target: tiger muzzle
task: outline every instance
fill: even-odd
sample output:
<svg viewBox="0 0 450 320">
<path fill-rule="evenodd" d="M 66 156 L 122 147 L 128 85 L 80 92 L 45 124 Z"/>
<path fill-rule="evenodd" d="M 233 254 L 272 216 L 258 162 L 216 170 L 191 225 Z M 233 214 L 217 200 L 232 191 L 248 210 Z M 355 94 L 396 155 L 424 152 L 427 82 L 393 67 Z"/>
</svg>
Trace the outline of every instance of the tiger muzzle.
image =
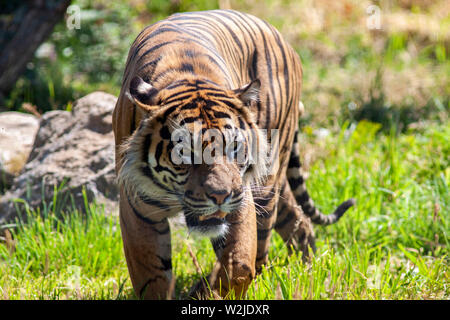
<svg viewBox="0 0 450 320">
<path fill-rule="evenodd" d="M 229 214 L 223 211 L 219 210 L 213 214 L 205 215 L 198 216 L 198 220 L 200 221 L 204 221 L 205 220 L 214 218 L 217 219 L 223 219 Z"/>
</svg>

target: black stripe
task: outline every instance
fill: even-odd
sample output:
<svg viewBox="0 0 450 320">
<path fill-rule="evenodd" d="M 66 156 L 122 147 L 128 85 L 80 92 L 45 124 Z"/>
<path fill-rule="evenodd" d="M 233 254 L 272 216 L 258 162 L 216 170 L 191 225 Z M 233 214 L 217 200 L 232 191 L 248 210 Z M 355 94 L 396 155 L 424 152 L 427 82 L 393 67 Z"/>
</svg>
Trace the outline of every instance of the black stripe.
<svg viewBox="0 0 450 320">
<path fill-rule="evenodd" d="M 153 183 L 160 188 L 168 192 L 172 192 L 170 189 L 158 182 L 158 180 L 156 180 L 151 170 L 148 166 L 143 166 L 141 169 L 143 174 L 152 180 Z"/>
<path fill-rule="evenodd" d="M 179 41 L 173 40 L 175 41 L 169 41 L 160 43 L 155 45 L 141 54 L 137 60 L 137 63 L 139 63 L 145 56 L 158 49 L 162 47 L 173 43 L 174 42 L 181 42 Z"/>
<path fill-rule="evenodd" d="M 204 36 L 212 38 L 214 42 L 219 43 L 221 38 L 223 37 L 223 33 L 219 35 L 218 29 L 212 24 L 210 22 L 205 16 L 199 16 L 194 18 L 188 17 L 189 18 L 183 17 L 179 17 L 171 20 L 185 21 L 188 20 L 187 22 L 178 23 L 178 25 L 184 29 L 189 29 L 193 26 L 193 30 L 189 30 L 198 33 L 201 29 L 204 33 Z M 207 25 L 201 25 L 202 21 Z M 211 31 L 217 31 L 215 33 Z"/>
<path fill-rule="evenodd" d="M 295 217 L 295 216 L 291 210 L 290 212 L 288 212 L 285 218 L 281 221 L 277 221 L 276 225 L 275 226 L 276 229 L 280 229 L 284 227 L 287 224 L 291 222 Z"/>
<path fill-rule="evenodd" d="M 192 50 L 188 49 L 187 49 L 183 51 L 183 53 L 186 57 L 193 58 L 198 55 L 200 54 Z"/>
<path fill-rule="evenodd" d="M 217 237 L 219 238 L 215 238 L 211 239 L 211 241 L 213 248 L 216 253 L 216 255 L 218 251 L 223 249 L 225 246 L 225 238 L 221 237 Z"/>
<path fill-rule="evenodd" d="M 238 24 L 235 19 L 231 17 L 228 13 L 226 14 L 222 12 L 218 11 L 214 11 L 213 14 L 217 14 L 222 16 L 232 21 L 239 30 L 240 31 L 242 35 L 248 34 L 248 32 L 244 32 L 241 26 L 241 24 Z M 237 41 L 237 44 L 240 48 L 242 53 L 241 57 L 244 57 L 244 54 L 243 49 L 241 43 L 239 39 L 228 25 L 224 25 L 231 33 L 232 31 L 232 36 L 235 41 Z M 246 44 L 247 52 L 251 51 L 250 50 L 249 47 L 246 41 L 244 41 L 245 46 Z"/>
<path fill-rule="evenodd" d="M 156 161 L 159 165 L 159 161 L 163 153 L 163 149 L 164 143 L 162 140 L 156 145 L 155 156 Z"/>
<path fill-rule="evenodd" d="M 174 102 L 178 100 L 180 100 L 180 102 L 185 99 L 189 97 L 192 97 L 192 92 L 196 92 L 198 90 L 195 88 L 191 89 L 188 89 L 174 94 L 167 98 L 167 100 L 164 100 L 164 103 L 168 104 Z"/>
<path fill-rule="evenodd" d="M 215 24 L 208 19 L 216 20 L 213 18 L 206 18 L 203 16 L 199 15 L 195 17 L 195 21 L 190 17 L 179 17 L 170 20 L 189 20 L 189 23 L 179 23 L 183 26 L 189 28 L 189 26 L 193 27 L 195 31 L 199 29 L 207 33 L 212 37 L 215 38 L 217 33 L 219 35 L 219 39 L 214 40 L 218 45 L 222 45 L 223 49 L 226 50 L 229 57 L 235 57 L 235 51 L 229 46 L 227 41 L 223 41 L 222 39 L 226 38 L 226 35 L 221 28 L 217 28 Z M 225 61 L 219 54 L 214 54 L 219 57 L 223 64 L 226 65 Z M 234 73 L 235 78 L 239 78 L 238 77 L 236 70 L 232 69 L 233 75 Z M 222 67 L 220 67 L 227 77 L 228 73 L 224 71 Z M 216 53 L 211 48 L 207 48 L 213 53 Z M 206 24 L 206 26 L 201 25 L 202 22 Z M 216 31 L 215 35 L 212 31 Z"/>
<path fill-rule="evenodd" d="M 256 261 L 262 260 L 266 258 L 268 255 L 268 251 L 264 251 L 261 255 L 256 257 Z"/>
<path fill-rule="evenodd" d="M 173 83 L 166 87 L 166 89 L 174 89 L 181 86 L 192 87 L 188 81 L 189 80 L 177 80 L 173 82 Z"/>
<path fill-rule="evenodd" d="M 271 113 L 272 112 L 271 107 L 269 94 L 267 92 L 266 99 L 266 122 L 264 126 L 264 128 L 268 128 L 270 127 Z"/>
<path fill-rule="evenodd" d="M 159 173 L 163 171 L 166 172 L 170 173 L 173 177 L 177 178 L 178 174 L 172 171 L 167 167 L 163 166 L 160 164 L 160 160 L 164 152 L 163 150 L 164 146 L 164 142 L 162 141 L 160 141 L 157 145 L 155 152 L 155 158 L 157 162 L 157 165 L 151 168 L 154 170 Z"/>
<path fill-rule="evenodd" d="M 172 183 L 180 184 L 179 185 L 181 186 L 186 184 L 189 178 L 190 177 L 186 177 L 186 179 L 181 181 L 177 181 L 173 179 L 170 176 L 169 178 Z M 183 173 L 185 174 L 178 174 L 181 175 L 185 175 L 188 173 Z"/>
<path fill-rule="evenodd" d="M 132 204 L 128 194 L 126 193 L 128 203 L 136 217 L 148 224 L 151 225 L 159 224 L 160 223 L 165 220 L 159 221 L 155 221 L 148 218 L 142 215 Z"/>
<path fill-rule="evenodd" d="M 179 106 L 177 105 L 173 105 L 175 106 L 170 107 L 166 110 L 164 112 L 160 119 L 159 117 L 158 120 L 158 121 L 164 124 L 166 123 L 168 116 L 174 112 Z"/>
<path fill-rule="evenodd" d="M 160 130 L 160 135 L 162 139 L 169 140 L 171 139 L 171 134 L 167 126 L 162 126 Z"/>
<path fill-rule="evenodd" d="M 289 80 L 289 75 L 287 61 L 285 49 L 278 32 L 272 27 L 271 28 L 272 32 L 274 35 L 276 39 L 276 41 L 280 49 L 282 56 L 284 66 L 283 70 L 285 83 L 285 98 L 290 97 Z M 268 23 L 264 21 L 267 25 L 268 25 Z"/>
<path fill-rule="evenodd" d="M 276 193 L 275 191 L 276 189 L 275 185 L 273 185 L 270 192 L 266 193 L 268 194 L 263 198 L 256 199 L 256 200 L 260 205 L 265 207 L 266 206 L 270 203 L 271 200 L 275 197 Z"/>
<path fill-rule="evenodd" d="M 245 130 L 246 128 L 245 121 L 242 121 L 244 120 L 240 117 L 238 117 L 238 118 L 240 129 Z"/>
<path fill-rule="evenodd" d="M 146 204 L 149 205 L 155 206 L 161 209 L 169 209 L 169 207 L 161 202 L 157 200 L 149 198 L 148 196 L 142 194 L 138 194 L 140 200 Z"/>
<path fill-rule="evenodd" d="M 258 227 L 257 234 L 257 240 L 259 241 L 264 240 L 268 238 L 272 229 L 259 229 Z"/>
<path fill-rule="evenodd" d="M 188 63 L 182 63 L 180 68 L 178 70 L 181 72 L 187 72 L 194 73 L 194 68 L 192 64 Z"/>
<path fill-rule="evenodd" d="M 185 200 L 185 204 L 186 203 L 188 204 L 190 208 L 201 209 L 209 208 L 209 205 L 205 204 L 194 204 L 190 202 Z"/>
<path fill-rule="evenodd" d="M 146 63 L 142 66 L 140 67 L 139 71 L 141 71 L 148 67 L 148 66 L 152 66 L 154 68 L 161 59 L 161 56 L 159 56 L 159 57 L 151 61 Z M 149 80 L 145 82 L 147 82 L 151 79 L 147 79 Z"/>
<path fill-rule="evenodd" d="M 217 101 L 226 105 L 226 106 L 232 109 L 236 109 L 236 105 L 228 100 L 224 100 L 221 99 Z"/>
<path fill-rule="evenodd" d="M 228 32 L 231 36 L 238 47 L 239 49 L 241 54 L 237 56 L 237 61 L 239 64 L 239 70 L 242 70 L 243 68 L 243 60 L 238 58 L 244 56 L 244 53 L 243 48 L 241 42 L 237 36 L 224 20 L 216 16 L 215 19 L 216 20 L 219 22 L 226 28 Z M 214 17 L 214 13 L 212 12 L 208 12 L 207 15 L 213 15 Z M 234 55 L 234 51 L 232 51 L 233 53 Z"/>
<path fill-rule="evenodd" d="M 169 69 L 158 73 L 159 74 L 152 74 L 151 82 L 154 83 L 155 83 L 161 78 L 175 71 L 174 69 Z"/>
<path fill-rule="evenodd" d="M 267 42 L 264 31 L 261 29 L 258 23 L 254 21 L 250 16 L 249 18 L 253 20 L 261 35 L 263 41 L 264 49 L 265 56 L 267 65 L 269 83 L 273 99 L 274 99 L 273 103 L 276 104 L 275 89 L 274 91 L 273 83 L 272 64 L 270 55 L 267 46 Z M 266 114 L 266 119 L 270 119 L 268 114 L 267 116 Z M 269 113 L 273 111 L 268 109 Z M 269 121 L 266 125 L 266 128 L 269 124 Z M 267 105 L 267 109 L 268 107 L 270 105 Z"/>
<path fill-rule="evenodd" d="M 202 89 L 207 95 L 212 97 L 219 98 L 231 99 L 230 96 L 223 93 L 223 90 L 218 89 L 206 88 L 202 87 L 198 89 Z"/>
<path fill-rule="evenodd" d="M 299 178 L 289 178 L 288 180 L 289 184 L 291 187 L 291 189 L 295 191 L 298 187 L 304 183 L 303 177 L 301 176 L 297 177 Z"/>
<path fill-rule="evenodd" d="M 198 108 L 198 104 L 195 102 L 192 102 L 188 103 L 184 105 L 179 109 L 181 110 L 191 110 L 196 109 Z"/>
<path fill-rule="evenodd" d="M 147 26 L 137 35 L 136 39 L 137 39 L 143 34 L 148 30 L 146 29 L 148 29 L 152 27 L 157 23 L 159 22 L 154 22 L 156 23 L 153 23 Z"/>
<path fill-rule="evenodd" d="M 251 69 L 250 67 L 251 72 L 251 76 L 252 80 L 256 79 L 257 72 L 258 58 L 258 54 L 256 50 L 255 50 L 253 54 L 251 65 Z"/>
<path fill-rule="evenodd" d="M 150 147 L 151 141 L 151 134 L 149 134 L 145 137 L 143 147 L 142 161 L 147 164 L 148 162 L 148 151 Z"/>
<path fill-rule="evenodd" d="M 186 27 L 189 25 L 195 26 L 195 29 L 201 29 L 205 31 L 213 37 L 216 37 L 212 32 L 211 34 L 211 29 L 212 25 L 207 22 L 208 27 L 203 27 L 199 25 L 200 21 L 208 21 L 203 18 L 199 18 L 199 20 L 194 22 L 188 23 L 179 23 L 179 26 Z M 203 43 L 194 39 L 183 37 L 181 37 L 176 41 L 183 40 L 185 41 L 187 46 L 190 45 L 186 42 L 190 41 L 194 42 L 206 49 L 220 59 L 225 66 L 226 64 L 222 57 L 212 48 L 207 46 Z M 225 76 L 228 76 L 228 73 L 224 70 L 223 66 L 218 63 L 214 58 L 209 55 L 201 54 L 207 56 L 210 61 L 219 67 Z M 177 18 L 170 18 L 170 20 L 186 20 L 186 17 L 179 17 Z M 185 32 L 188 34 L 198 39 L 198 34 L 193 33 L 189 32 Z M 191 17 L 187 18 L 191 20 Z M 185 27 L 183 30 L 186 31 Z M 220 38 L 218 41 L 220 42 Z"/>
<path fill-rule="evenodd" d="M 305 191 L 303 191 L 300 195 L 296 196 L 296 199 L 298 203 L 302 205 L 307 202 L 310 198 L 308 193 L 305 189 Z"/>
<path fill-rule="evenodd" d="M 291 153 L 288 165 L 288 168 L 301 168 L 301 165 L 300 160 L 298 155 L 293 155 L 295 154 Z"/>
<path fill-rule="evenodd" d="M 198 117 L 187 117 L 182 120 L 183 124 L 186 123 L 190 123 L 194 122 L 200 118 Z M 180 124 L 181 126 L 181 123 Z"/>
<path fill-rule="evenodd" d="M 235 21 L 239 21 L 239 24 L 244 28 L 246 32 L 243 32 L 243 34 L 247 34 L 251 39 L 251 42 L 253 46 L 254 49 L 255 45 L 255 41 L 254 34 L 252 34 L 251 30 L 251 26 L 249 25 L 248 20 L 240 16 L 241 15 L 237 12 L 232 10 L 226 10 L 228 14 L 235 15 L 238 19 L 235 20 L 229 16 L 229 19 L 234 20 L 232 21 L 236 24 L 238 23 Z M 250 55 L 250 50 L 248 46 L 247 44 L 248 52 Z M 246 28 L 249 27 L 250 29 Z"/>
<path fill-rule="evenodd" d="M 161 280 L 165 281 L 165 277 L 161 276 L 156 276 L 152 278 L 149 278 L 142 288 L 139 292 L 139 297 L 141 298 L 145 297 L 143 296 L 146 291 L 148 285 L 153 282 L 157 281 L 157 279 L 163 279 Z M 166 297 L 161 297 L 159 298 L 163 299 Z"/>
<path fill-rule="evenodd" d="M 207 31 L 211 36 L 215 36 L 210 31 L 211 27 L 214 27 L 214 25 L 210 24 L 208 20 L 203 16 L 199 15 L 195 17 L 186 17 L 182 15 L 176 17 L 172 16 L 167 19 L 167 20 L 172 21 L 178 21 L 189 20 L 191 24 L 193 24 L 195 27 L 197 29 L 200 27 L 198 23 L 202 21 L 207 23 L 209 28 L 209 29 L 204 30 Z M 179 33 L 185 33 L 195 38 L 193 39 L 187 38 L 181 38 L 179 39 L 184 39 L 199 43 L 199 44 L 213 52 L 212 47 L 206 47 L 205 44 L 201 44 L 200 42 L 195 40 L 197 38 L 199 38 L 198 30 L 192 30 L 194 31 L 189 33 L 188 29 L 184 23 L 180 23 L 176 25 L 177 29 L 183 31 Z M 182 26 L 185 28 L 180 28 Z"/>
<path fill-rule="evenodd" d="M 132 135 L 136 128 L 136 105 L 133 104 L 132 109 L 133 109 L 132 114 L 132 119 L 130 131 L 130 135 Z"/>
<path fill-rule="evenodd" d="M 249 26 L 250 29 L 248 30 L 250 35 L 253 34 L 256 38 L 256 34 L 249 22 L 249 17 L 248 15 L 238 11 L 228 9 L 226 11 L 241 18 L 242 22 L 243 20 L 243 25 L 245 25 Z M 253 37 L 252 38 L 253 40 Z"/>
<path fill-rule="evenodd" d="M 171 32 L 180 33 L 180 31 L 176 29 L 165 27 L 160 27 L 148 35 L 143 39 L 140 41 L 135 50 L 130 58 L 130 61 L 134 61 L 134 60 L 136 56 L 139 52 L 146 44 L 147 40 L 151 39 L 153 37 L 161 34 L 167 32 Z"/>
<path fill-rule="evenodd" d="M 311 205 L 308 200 L 308 202 L 302 203 L 301 205 L 304 212 L 306 214 L 309 216 L 313 215 L 315 212 L 313 205 L 312 207 Z M 318 218 L 320 218 L 319 216 Z"/>
<path fill-rule="evenodd" d="M 165 271 L 170 270 L 172 269 L 172 263 L 170 257 L 169 259 L 165 259 L 162 257 L 158 255 L 157 256 L 158 258 L 161 262 L 162 266 L 163 267 L 158 269 Z"/>
<path fill-rule="evenodd" d="M 230 115 L 224 112 L 213 110 L 212 109 L 215 118 L 221 119 L 226 118 L 231 119 Z"/>
<path fill-rule="evenodd" d="M 185 192 L 184 196 L 189 199 L 194 201 L 201 202 L 203 201 L 203 199 L 195 198 L 192 196 L 193 192 L 189 190 Z"/>
<path fill-rule="evenodd" d="M 283 96 L 281 92 L 281 87 L 280 80 L 278 75 L 278 71 L 279 69 L 277 56 L 273 48 L 272 43 L 271 41 L 267 41 L 267 45 L 266 60 L 268 57 L 272 64 L 271 55 L 272 54 L 274 58 L 273 61 L 275 65 L 273 70 L 275 74 L 272 74 L 272 70 L 270 65 L 269 68 L 268 66 L 271 88 L 273 88 L 273 83 L 276 82 L 278 86 L 278 91 L 273 90 L 272 93 L 274 102 L 273 105 L 273 111 L 270 112 L 274 115 L 274 120 L 279 119 L 278 107 L 282 105 L 282 102 Z M 280 96 L 280 102 L 277 101 L 277 97 L 276 92 L 278 92 Z"/>
<path fill-rule="evenodd" d="M 230 80 L 228 72 L 226 72 L 224 68 L 212 57 L 209 55 L 207 55 L 208 60 L 218 66 L 227 79 L 229 86 L 230 84 Z"/>
</svg>

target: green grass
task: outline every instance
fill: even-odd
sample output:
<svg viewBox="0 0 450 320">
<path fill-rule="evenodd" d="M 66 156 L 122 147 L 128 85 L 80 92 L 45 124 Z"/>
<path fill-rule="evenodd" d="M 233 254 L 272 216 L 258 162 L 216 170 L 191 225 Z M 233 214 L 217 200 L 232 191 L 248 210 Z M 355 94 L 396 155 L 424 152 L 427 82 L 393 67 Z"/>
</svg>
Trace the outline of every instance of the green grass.
<svg viewBox="0 0 450 320">
<path fill-rule="evenodd" d="M 424 129 L 417 129 L 400 134 L 380 132 L 380 125 L 362 121 L 356 127 L 344 125 L 339 133 L 320 140 L 305 131 L 302 138 L 318 149 L 327 149 L 313 164 L 307 184 L 312 196 L 323 211 L 330 212 L 343 200 L 350 197 L 356 197 L 357 206 L 349 211 L 335 226 L 315 227 L 318 250 L 310 264 L 304 264 L 298 256 L 288 256 L 287 250 L 280 237 L 274 233 L 269 254 L 270 262 L 249 288 L 246 299 L 449 299 L 449 241 L 450 125 L 432 123 Z M 118 218 L 105 215 L 101 207 L 90 205 L 86 216 L 76 212 L 61 215 L 53 212 L 57 204 L 50 203 L 40 215 L 30 211 L 28 222 L 9 226 L 15 244 L 0 242 L 0 299 L 134 299 L 123 253 Z M 177 297 L 185 297 L 189 289 L 200 277 L 189 254 L 188 243 L 192 248 L 205 275 L 210 271 L 215 260 L 214 254 L 208 239 L 189 237 L 184 229 L 178 229 L 173 234 L 173 260 Z"/>
<path fill-rule="evenodd" d="M 127 277 L 126 265 L 123 257 L 121 239 L 117 224 L 117 219 L 111 216 L 107 216 L 101 208 L 91 205 L 87 215 L 74 211 L 67 214 L 56 214 L 52 209 L 56 206 L 51 205 L 40 215 L 35 212 L 27 210 L 28 222 L 23 224 L 16 220 L 16 226 L 11 229 L 14 243 L 12 247 L 8 242 L 0 246 L 0 281 L 4 299 L 55 299 L 78 298 L 113 299 L 121 296 L 123 286 Z"/>
</svg>

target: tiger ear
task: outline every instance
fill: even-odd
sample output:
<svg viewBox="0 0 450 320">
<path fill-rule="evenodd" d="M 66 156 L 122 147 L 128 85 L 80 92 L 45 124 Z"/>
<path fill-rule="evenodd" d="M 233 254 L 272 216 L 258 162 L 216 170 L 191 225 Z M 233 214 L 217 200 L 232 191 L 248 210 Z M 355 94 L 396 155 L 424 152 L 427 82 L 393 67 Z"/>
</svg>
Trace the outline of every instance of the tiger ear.
<svg viewBox="0 0 450 320">
<path fill-rule="evenodd" d="M 135 76 L 130 83 L 129 92 L 129 96 L 130 100 L 144 110 L 144 111 L 151 112 L 159 108 L 155 101 L 156 95 L 157 97 L 158 90 L 138 76 Z"/>
<path fill-rule="evenodd" d="M 259 94 L 261 83 L 259 79 L 254 79 L 256 80 L 253 80 L 249 83 L 238 89 L 233 90 L 234 92 L 238 97 L 244 104 L 245 105 L 249 105 L 253 102 L 255 102 L 259 100 Z"/>
</svg>

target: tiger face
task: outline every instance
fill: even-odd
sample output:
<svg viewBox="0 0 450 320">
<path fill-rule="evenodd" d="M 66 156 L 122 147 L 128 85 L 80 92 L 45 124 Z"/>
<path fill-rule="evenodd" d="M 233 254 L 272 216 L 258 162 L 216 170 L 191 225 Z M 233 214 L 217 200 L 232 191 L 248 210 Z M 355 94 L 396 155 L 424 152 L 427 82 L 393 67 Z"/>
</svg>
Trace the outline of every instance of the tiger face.
<svg viewBox="0 0 450 320">
<path fill-rule="evenodd" d="M 267 142 L 264 136 L 259 132 L 248 107 L 257 99 L 260 83 L 257 79 L 237 90 L 226 90 L 208 80 L 194 79 L 179 80 L 163 88 L 157 89 L 137 76 L 131 80 L 128 97 L 146 114 L 138 128 L 122 148 L 124 160 L 119 173 L 119 178 L 128 192 L 142 198 L 159 203 L 167 209 L 148 213 L 150 218 L 157 219 L 173 215 L 180 211 L 184 212 L 187 225 L 190 230 L 212 237 L 223 236 L 226 232 L 228 227 L 225 217 L 245 205 L 246 196 L 251 185 L 260 183 L 267 171 L 265 157 Z"/>
</svg>

